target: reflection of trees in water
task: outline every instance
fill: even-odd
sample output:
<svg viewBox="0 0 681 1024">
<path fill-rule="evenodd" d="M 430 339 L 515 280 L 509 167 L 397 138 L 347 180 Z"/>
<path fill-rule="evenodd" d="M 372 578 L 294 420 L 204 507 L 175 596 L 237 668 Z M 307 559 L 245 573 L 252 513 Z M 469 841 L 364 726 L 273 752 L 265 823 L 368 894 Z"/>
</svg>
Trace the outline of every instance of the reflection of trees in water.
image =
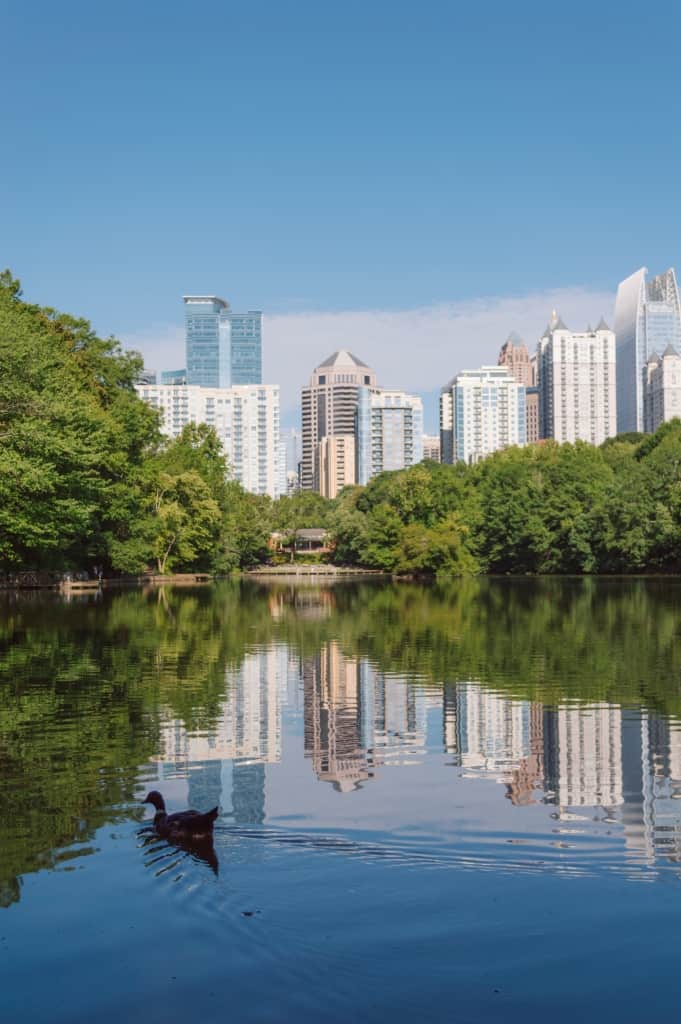
<svg viewBox="0 0 681 1024">
<path fill-rule="evenodd" d="M 161 722 L 169 710 L 190 729 L 210 729 L 224 701 L 226 668 L 239 664 L 259 622 L 267 624 L 271 621 L 262 600 L 233 584 L 215 591 L 208 588 L 110 594 L 102 601 L 0 601 L 0 767 L 4 784 L 0 789 L 0 816 L 11 825 L 0 846 L 0 884 L 14 892 L 13 881 L 20 873 L 52 865 L 59 846 L 85 841 L 101 825 L 129 817 L 124 805 L 133 798 L 139 766 L 156 752 Z"/>
<path fill-rule="evenodd" d="M 0 901 L 18 899 L 18 875 L 53 864 L 59 847 L 87 840 L 98 826 L 129 816 L 124 804 L 133 797 L 138 767 L 158 751 L 160 728 L 170 714 L 188 729 L 209 731 L 218 722 L 226 698 L 226 669 L 238 669 L 245 656 L 275 641 L 286 642 L 291 655 L 310 662 L 332 643 L 339 657 L 381 674 L 444 685 L 444 747 L 451 752 L 456 736 L 456 708 L 452 688 L 458 680 L 478 680 L 500 693 L 554 706 L 567 699 L 648 707 L 651 729 L 662 738 L 646 740 L 654 785 L 660 793 L 676 770 L 669 763 L 672 746 L 663 739 L 669 715 L 681 712 L 681 584 L 673 579 L 589 579 L 493 580 L 478 578 L 431 584 L 352 582 L 312 588 L 229 581 L 211 588 L 106 594 L 98 603 L 87 599 L 63 603 L 50 595 L 0 596 L 0 815 L 13 824 L 0 849 Z M 535 777 L 548 771 L 549 733 L 560 726 L 544 718 L 542 749 L 530 750 L 509 781 L 509 797 L 519 804 L 530 799 Z M 340 716 L 334 728 L 351 732 L 349 771 L 369 772 L 359 719 Z M 243 790 L 243 821 L 256 822 L 264 815 L 264 782 L 253 779 Z M 674 846 L 674 835 L 658 826 L 658 842 Z M 363 700 L 361 679 L 354 702 Z M 386 726 L 384 743 L 391 742 L 391 727 Z"/>
</svg>

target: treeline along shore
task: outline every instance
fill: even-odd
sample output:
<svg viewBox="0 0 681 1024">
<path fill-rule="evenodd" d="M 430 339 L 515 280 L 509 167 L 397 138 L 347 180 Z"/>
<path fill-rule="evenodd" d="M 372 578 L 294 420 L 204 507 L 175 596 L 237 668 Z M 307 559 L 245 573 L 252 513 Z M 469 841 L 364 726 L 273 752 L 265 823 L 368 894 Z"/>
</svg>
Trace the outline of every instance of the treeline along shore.
<svg viewBox="0 0 681 1024">
<path fill-rule="evenodd" d="M 98 338 L 88 321 L 24 302 L 19 284 L 7 270 L 0 277 L 0 581 L 20 572 L 123 574 L 205 572 L 220 574 L 247 569 L 274 559 L 268 541 L 276 531 L 290 549 L 296 530 L 318 526 L 328 531 L 332 563 L 400 574 L 514 574 L 675 573 L 681 571 L 681 420 L 670 420 L 653 435 L 620 435 L 597 448 L 584 443 L 559 445 L 551 442 L 500 451 L 473 466 L 424 463 L 407 470 L 381 474 L 364 487 L 348 487 L 332 502 L 308 491 L 275 500 L 247 493 L 231 476 L 219 441 L 211 427 L 190 425 L 173 441 L 162 436 L 158 414 L 137 397 L 133 386 L 143 367 L 140 355 L 124 351 L 116 340 Z"/>
</svg>

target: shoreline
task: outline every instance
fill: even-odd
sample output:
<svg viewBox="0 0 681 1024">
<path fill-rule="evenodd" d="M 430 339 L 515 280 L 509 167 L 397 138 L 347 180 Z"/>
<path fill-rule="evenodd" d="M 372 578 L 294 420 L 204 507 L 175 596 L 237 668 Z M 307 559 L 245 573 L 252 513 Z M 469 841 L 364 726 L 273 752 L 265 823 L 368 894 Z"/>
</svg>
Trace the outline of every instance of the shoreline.
<svg viewBox="0 0 681 1024">
<path fill-rule="evenodd" d="M 13 582 L 0 581 L 0 592 L 35 591 L 52 591 L 58 593 L 95 593 L 101 590 L 128 587 L 142 587 L 146 585 L 160 586 L 168 584 L 176 586 L 189 585 L 203 585 L 214 582 L 216 577 L 209 573 L 196 572 L 198 573 L 164 574 L 154 574 L 124 577 L 81 580 L 41 580 L 39 572 L 34 575 L 39 578 L 21 580 Z M 33 574 L 25 574 L 29 577 Z"/>
<path fill-rule="evenodd" d="M 153 574 L 96 580 L 67 580 L 55 581 L 31 579 L 10 582 L 0 581 L 0 593 L 34 592 L 41 591 L 66 595 L 77 594 L 94 594 L 101 591 L 150 586 L 205 586 L 223 579 L 240 579 L 300 581 L 319 579 L 330 581 L 334 579 L 369 578 L 408 583 L 432 583 L 465 579 L 491 579 L 524 582 L 534 582 L 542 580 L 642 580 L 647 579 L 681 581 L 681 573 L 652 572 L 600 574 L 558 573 L 536 574 L 503 574 L 485 573 L 470 575 L 426 575 L 398 574 L 376 569 L 302 563 L 298 565 L 262 566 L 229 574 L 217 575 L 205 572 L 169 574 Z"/>
</svg>

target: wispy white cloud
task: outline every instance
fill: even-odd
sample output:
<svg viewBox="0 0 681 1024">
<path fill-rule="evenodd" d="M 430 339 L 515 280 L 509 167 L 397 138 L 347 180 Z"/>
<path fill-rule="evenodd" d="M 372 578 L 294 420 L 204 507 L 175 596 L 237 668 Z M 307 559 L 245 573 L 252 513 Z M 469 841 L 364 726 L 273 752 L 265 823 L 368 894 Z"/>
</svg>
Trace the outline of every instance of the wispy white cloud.
<svg viewBox="0 0 681 1024">
<path fill-rule="evenodd" d="M 301 389 L 314 367 L 336 349 L 347 348 L 372 366 L 381 385 L 398 386 L 418 392 L 429 392 L 445 384 L 457 371 L 496 361 L 499 349 L 512 329 L 522 336 L 532 350 L 555 307 L 569 326 L 581 330 L 604 315 L 610 322 L 615 298 L 611 293 L 569 287 L 515 297 L 497 297 L 397 311 L 384 310 L 280 313 L 263 317 L 264 377 L 267 382 L 280 384 L 283 411 L 296 409 Z M 177 326 L 153 326 L 122 338 L 126 346 L 141 351 L 149 368 L 174 368 L 184 365 L 184 331 Z"/>
</svg>

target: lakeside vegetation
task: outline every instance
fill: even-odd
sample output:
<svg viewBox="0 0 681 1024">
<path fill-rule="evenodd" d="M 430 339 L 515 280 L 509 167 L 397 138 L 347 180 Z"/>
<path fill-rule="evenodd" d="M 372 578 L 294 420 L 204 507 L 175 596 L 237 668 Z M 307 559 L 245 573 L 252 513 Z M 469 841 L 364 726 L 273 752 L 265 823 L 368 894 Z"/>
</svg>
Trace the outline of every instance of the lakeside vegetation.
<svg viewBox="0 0 681 1024">
<path fill-rule="evenodd" d="M 321 526 L 329 531 L 337 564 L 415 575 L 531 574 L 677 572 L 681 570 L 681 421 L 669 421 L 654 436 L 622 435 L 597 448 L 584 443 L 560 445 L 553 442 L 498 452 L 474 466 L 423 463 L 408 470 L 382 474 L 364 487 L 348 487 L 333 503 L 308 492 L 276 500 L 250 494 L 230 478 L 224 453 L 211 427 L 190 425 L 173 441 L 161 436 L 158 414 L 138 398 L 133 385 L 143 367 L 140 355 L 123 351 L 116 339 L 100 339 L 87 321 L 23 302 L 19 283 L 6 271 L 0 275 L 0 572 L 93 570 L 96 565 L 107 574 L 197 571 L 221 573 L 252 567 L 273 557 L 267 545 L 270 533 L 278 531 L 289 548 L 297 529 Z"/>
<path fill-rule="evenodd" d="M 330 517 L 338 561 L 399 573 L 430 574 L 566 574 L 674 572 L 681 571 L 681 420 L 664 423 L 654 435 L 627 435 L 614 438 L 598 448 L 582 442 L 561 445 L 551 442 L 499 451 L 473 466 L 426 463 L 401 472 L 382 474 L 364 487 L 342 493 Z"/>
<path fill-rule="evenodd" d="M 173 442 L 161 436 L 158 413 L 138 398 L 133 385 L 143 367 L 140 355 L 123 351 L 116 339 L 99 339 L 89 322 L 21 301 L 20 284 L 6 271 L 0 275 L 0 573 L 18 570 L 90 570 L 97 564 L 107 573 L 138 573 L 148 568 L 162 572 L 190 569 L 223 572 L 261 560 L 267 532 L 260 527 L 262 502 L 228 479 L 227 466 L 218 438 L 209 427 L 191 425 Z"/>
</svg>

